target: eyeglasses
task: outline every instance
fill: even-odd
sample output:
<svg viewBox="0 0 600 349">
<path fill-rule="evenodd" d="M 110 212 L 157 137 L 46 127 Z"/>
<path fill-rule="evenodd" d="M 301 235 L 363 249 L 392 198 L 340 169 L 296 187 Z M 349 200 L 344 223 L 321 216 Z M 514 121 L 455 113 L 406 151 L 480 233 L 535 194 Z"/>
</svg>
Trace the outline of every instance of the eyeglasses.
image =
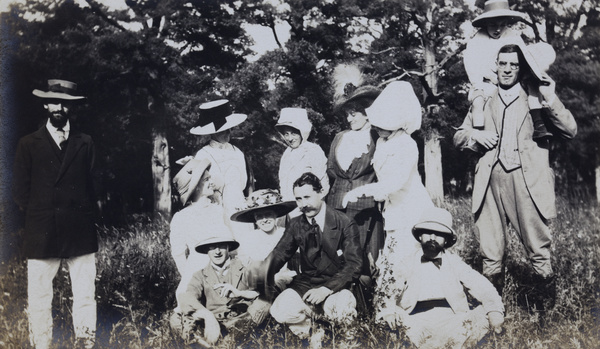
<svg viewBox="0 0 600 349">
<path fill-rule="evenodd" d="M 498 68 L 505 69 L 508 65 L 510 66 L 510 70 L 514 70 L 512 71 L 519 69 L 519 64 L 517 63 L 499 62 L 497 62 L 497 64 Z"/>
</svg>

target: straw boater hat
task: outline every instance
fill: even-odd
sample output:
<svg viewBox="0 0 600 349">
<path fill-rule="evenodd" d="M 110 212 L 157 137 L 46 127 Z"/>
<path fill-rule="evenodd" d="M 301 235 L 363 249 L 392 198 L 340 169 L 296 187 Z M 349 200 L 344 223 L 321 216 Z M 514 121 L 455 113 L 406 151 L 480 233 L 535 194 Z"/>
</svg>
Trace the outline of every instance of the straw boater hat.
<svg viewBox="0 0 600 349">
<path fill-rule="evenodd" d="M 231 220 L 240 222 L 255 223 L 254 214 L 259 211 L 268 209 L 274 211 L 277 218 L 287 214 L 297 207 L 297 203 L 294 201 L 282 201 L 282 197 L 278 191 L 273 189 L 262 189 L 254 192 L 246 199 L 247 207 L 235 213 L 231 216 Z"/>
<path fill-rule="evenodd" d="M 395 131 L 401 129 L 405 130 L 409 135 L 420 128 L 422 119 L 420 102 L 415 94 L 411 84 L 405 81 L 395 81 L 388 84 L 385 88 L 366 111 L 369 121 L 372 125 L 388 131 Z"/>
<path fill-rule="evenodd" d="M 185 164 L 185 166 L 173 177 L 173 184 L 174 188 L 179 194 L 181 203 L 185 205 L 198 184 L 205 171 L 209 169 L 211 164 L 208 159 L 204 159 L 200 160 L 196 159 L 192 159 Z"/>
<path fill-rule="evenodd" d="M 230 229 L 223 223 L 219 224 L 211 225 L 211 229 L 212 235 L 198 243 L 195 247 L 195 250 L 200 253 L 205 254 L 208 252 L 210 246 L 216 244 L 227 243 L 229 246 L 229 251 L 233 251 L 239 247 L 239 242 L 236 241 Z"/>
<path fill-rule="evenodd" d="M 475 27 L 480 27 L 484 26 L 486 21 L 493 18 L 505 17 L 509 17 L 512 21 L 522 21 L 529 24 L 529 22 L 524 14 L 520 12 L 516 11 L 510 9 L 509 5 L 508 0 L 488 0 L 484 5 L 484 12 L 473 20 L 471 24 Z"/>
<path fill-rule="evenodd" d="M 48 99 L 57 99 L 73 101 L 74 100 L 80 100 L 86 98 L 83 96 L 79 96 L 75 95 L 77 88 L 77 84 L 69 81 L 56 79 L 49 79 L 48 82 L 48 91 L 42 91 L 37 89 L 33 89 L 32 94 L 38 97 Z"/>
<path fill-rule="evenodd" d="M 452 215 L 445 209 L 434 207 L 432 207 L 424 211 L 420 220 L 412 229 L 412 233 L 416 240 L 420 242 L 420 236 L 427 232 L 433 232 L 437 234 L 442 235 L 446 238 L 445 248 L 449 248 L 455 244 L 457 240 L 457 236 L 452 227 Z"/>
<path fill-rule="evenodd" d="M 218 133 L 234 127 L 244 122 L 247 118 L 246 114 L 233 113 L 230 103 L 227 99 L 218 100 L 200 104 L 200 112 L 197 126 L 193 127 L 189 132 L 195 135 L 208 135 Z"/>
</svg>

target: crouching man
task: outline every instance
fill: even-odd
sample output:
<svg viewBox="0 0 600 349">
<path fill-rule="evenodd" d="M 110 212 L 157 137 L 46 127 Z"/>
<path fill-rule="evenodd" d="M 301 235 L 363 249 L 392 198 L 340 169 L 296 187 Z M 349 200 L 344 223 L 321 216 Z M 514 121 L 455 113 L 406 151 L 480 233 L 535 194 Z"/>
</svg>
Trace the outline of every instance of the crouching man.
<svg viewBox="0 0 600 349">
<path fill-rule="evenodd" d="M 396 280 L 400 281 L 401 296 L 394 311 L 382 314 L 382 318 L 393 329 L 400 325 L 405 327 L 407 335 L 413 344 L 420 348 L 457 348 L 474 345 L 485 336 L 490 329 L 501 334 L 504 320 L 504 309 L 501 298 L 492 283 L 465 263 L 460 257 L 445 250 L 456 243 L 457 237 L 452 227 L 452 215 L 444 209 L 434 207 L 425 211 L 419 223 L 414 226 L 412 231 L 415 238 L 421 243 L 422 251 L 407 257 L 406 270 L 399 271 Z M 482 304 L 473 309 L 470 309 L 465 290 Z"/>
<path fill-rule="evenodd" d="M 175 312 L 172 316 L 170 321 L 172 329 L 180 335 L 187 342 L 198 342 L 204 346 L 216 343 L 221 335 L 221 325 L 227 330 L 231 330 L 243 322 L 247 323 L 262 324 L 269 311 L 270 303 L 258 298 L 259 293 L 250 289 L 245 268 L 239 260 L 230 258 L 230 252 L 239 247 L 239 243 L 234 239 L 230 231 L 223 224 L 222 231 L 216 232 L 215 236 L 206 239 L 199 243 L 195 248 L 198 253 L 208 254 L 210 261 L 209 265 L 194 274 L 185 293 L 178 295 L 181 312 Z M 200 301 L 205 299 L 205 305 Z M 203 326 L 203 335 L 200 334 Z"/>
<path fill-rule="evenodd" d="M 272 316 L 277 322 L 289 325 L 290 330 L 302 340 L 311 336 L 312 316 L 323 314 L 326 319 L 348 326 L 356 315 L 356 299 L 349 289 L 352 282 L 359 277 L 362 264 L 362 253 L 357 225 L 343 213 L 327 206 L 322 199 L 326 194 L 318 177 L 312 173 L 305 173 L 293 183 L 293 190 L 301 215 L 291 219 L 291 220 L 281 239 L 272 252 L 272 270 L 277 271 L 300 249 L 301 271 L 281 294 L 276 298 L 270 311 Z M 319 332 L 312 334 L 311 340 L 318 342 L 317 338 L 323 334 Z"/>
</svg>

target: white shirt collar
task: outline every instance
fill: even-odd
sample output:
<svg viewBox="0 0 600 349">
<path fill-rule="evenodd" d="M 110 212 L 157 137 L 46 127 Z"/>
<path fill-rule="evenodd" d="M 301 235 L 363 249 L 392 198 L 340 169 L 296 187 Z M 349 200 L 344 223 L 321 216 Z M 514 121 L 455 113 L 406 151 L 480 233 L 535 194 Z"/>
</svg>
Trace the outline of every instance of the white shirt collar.
<svg viewBox="0 0 600 349">
<path fill-rule="evenodd" d="M 314 217 L 313 217 L 318 225 L 322 232 L 324 231 L 325 218 L 326 214 L 325 213 L 326 209 L 326 205 L 324 201 L 323 202 L 321 208 L 318 214 Z M 311 220 L 310 218 L 309 223 L 311 223 L 312 219 Z M 309 218 L 307 217 L 306 217 L 307 219 Z"/>
<path fill-rule="evenodd" d="M 513 101 L 518 97 L 520 93 L 521 87 L 520 83 L 517 83 L 511 87 L 507 89 L 499 88 L 499 93 L 503 101 L 507 104 L 511 103 Z"/>
<path fill-rule="evenodd" d="M 231 261 L 231 257 L 229 257 L 223 265 L 224 266 L 220 267 L 215 264 L 211 261 L 210 263 L 213 269 L 220 275 L 226 275 L 230 267 Z"/>
</svg>

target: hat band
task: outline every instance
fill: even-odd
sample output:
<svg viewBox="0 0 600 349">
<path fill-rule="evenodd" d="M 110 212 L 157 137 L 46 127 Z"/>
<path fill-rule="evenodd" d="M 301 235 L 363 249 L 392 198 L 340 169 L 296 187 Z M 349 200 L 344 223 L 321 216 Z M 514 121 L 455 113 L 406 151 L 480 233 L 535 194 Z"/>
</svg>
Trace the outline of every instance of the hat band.
<svg viewBox="0 0 600 349">
<path fill-rule="evenodd" d="M 484 12 L 488 12 L 498 10 L 510 10 L 509 5 L 507 1 L 487 1 L 485 4 L 484 8 Z"/>
<path fill-rule="evenodd" d="M 48 89 L 50 93 L 51 92 L 65 93 L 71 95 L 75 92 L 75 90 L 69 87 L 58 84 L 52 84 L 54 85 L 49 85 Z"/>
<path fill-rule="evenodd" d="M 219 129 L 227 122 L 226 117 L 231 115 L 232 113 L 231 107 L 229 103 L 225 103 L 210 109 L 201 110 L 199 119 L 197 127 L 203 127 L 211 123 L 215 124 L 215 130 Z"/>
</svg>

